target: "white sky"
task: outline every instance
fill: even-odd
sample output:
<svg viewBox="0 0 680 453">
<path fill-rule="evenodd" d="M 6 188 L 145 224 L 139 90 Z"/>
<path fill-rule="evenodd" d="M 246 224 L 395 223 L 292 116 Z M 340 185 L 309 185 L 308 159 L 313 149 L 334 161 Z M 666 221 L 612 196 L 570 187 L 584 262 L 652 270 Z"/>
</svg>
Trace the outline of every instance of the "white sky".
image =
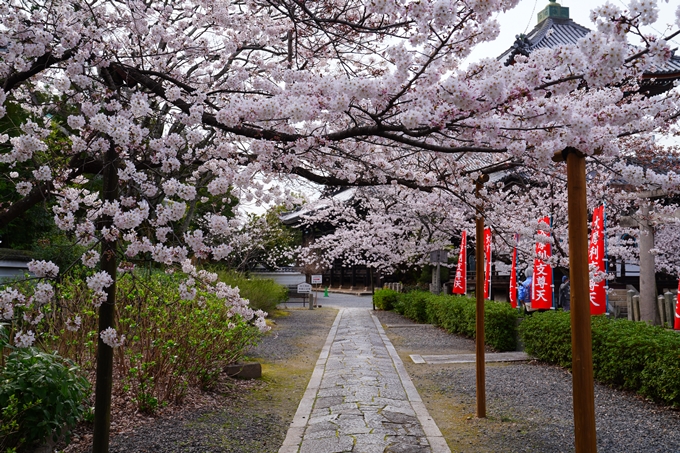
<svg viewBox="0 0 680 453">
<path fill-rule="evenodd" d="M 549 4 L 548 0 L 520 0 L 519 4 L 513 9 L 505 13 L 499 13 L 497 19 L 500 24 L 500 35 L 495 41 L 481 44 L 474 49 L 467 61 L 472 62 L 485 58 L 495 58 L 504 52 L 514 43 L 516 35 L 530 32 L 537 23 L 537 13 L 545 8 Z M 605 4 L 608 0 L 558 0 L 559 4 L 569 8 L 570 18 L 575 22 L 589 29 L 593 29 L 595 25 L 589 20 L 590 11 L 595 7 Z M 652 28 L 647 27 L 646 32 L 658 35 L 668 30 L 667 26 L 675 21 L 675 10 L 680 4 L 677 0 L 671 0 L 667 3 L 663 0 L 657 0 L 660 12 L 658 21 Z M 609 2 L 625 11 L 628 2 L 625 0 L 609 0 Z M 672 40 L 671 48 L 680 48 L 680 36 Z"/>
</svg>

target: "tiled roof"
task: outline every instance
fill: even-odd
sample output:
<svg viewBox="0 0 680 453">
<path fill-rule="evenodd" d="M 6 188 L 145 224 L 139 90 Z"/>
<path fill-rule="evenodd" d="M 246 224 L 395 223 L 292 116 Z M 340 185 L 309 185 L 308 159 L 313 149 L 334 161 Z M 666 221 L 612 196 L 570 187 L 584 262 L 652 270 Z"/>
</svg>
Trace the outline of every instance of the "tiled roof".
<svg viewBox="0 0 680 453">
<path fill-rule="evenodd" d="M 677 55 L 673 55 L 671 58 L 663 67 L 657 66 L 654 67 L 654 71 L 647 73 L 650 75 L 662 75 L 676 73 L 680 73 L 680 59 Z"/>
<path fill-rule="evenodd" d="M 570 19 L 553 18 L 549 17 L 538 24 L 531 32 L 526 35 L 519 35 L 513 46 L 498 57 L 498 60 L 507 65 L 511 64 L 512 59 L 518 54 L 527 55 L 536 49 L 545 48 L 551 48 L 563 45 L 574 44 L 581 38 L 587 35 L 591 30 L 576 23 Z M 680 57 L 673 55 L 669 61 L 663 67 L 655 65 L 654 70 L 645 74 L 648 77 L 671 75 L 680 76 Z"/>
</svg>

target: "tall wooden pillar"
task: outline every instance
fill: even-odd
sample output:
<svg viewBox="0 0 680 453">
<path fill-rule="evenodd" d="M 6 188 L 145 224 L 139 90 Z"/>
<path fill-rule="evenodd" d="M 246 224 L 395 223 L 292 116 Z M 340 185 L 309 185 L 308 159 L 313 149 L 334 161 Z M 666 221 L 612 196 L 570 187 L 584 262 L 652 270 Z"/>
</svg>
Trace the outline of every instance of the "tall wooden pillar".
<svg viewBox="0 0 680 453">
<path fill-rule="evenodd" d="M 573 398 L 575 441 L 575 453 L 593 453 L 597 452 L 592 352 L 591 322 L 589 288 L 588 241 L 585 156 L 574 148 L 566 148 L 562 154 L 566 155 L 567 173 L 569 245 L 569 255 L 571 294 L 570 298 L 571 310 L 572 360 Z"/>
<path fill-rule="evenodd" d="M 482 209 L 478 209 L 476 223 L 475 256 L 475 262 L 476 282 L 475 286 L 476 302 L 476 339 L 475 343 L 476 359 L 476 414 L 478 418 L 486 418 L 485 377 L 485 350 L 484 307 L 484 221 Z M 488 181 L 488 175 L 484 175 L 477 181 L 476 190 L 476 194 L 479 199 L 479 192 L 483 183 Z"/>
<path fill-rule="evenodd" d="M 484 230 L 484 219 L 479 213 L 476 222 L 476 244 L 475 248 L 476 272 L 476 282 L 475 286 L 476 302 L 476 366 L 476 414 L 478 418 L 486 418 L 485 388 L 485 348 L 484 339 L 485 335 L 484 328 L 484 252 L 483 244 Z"/>
</svg>

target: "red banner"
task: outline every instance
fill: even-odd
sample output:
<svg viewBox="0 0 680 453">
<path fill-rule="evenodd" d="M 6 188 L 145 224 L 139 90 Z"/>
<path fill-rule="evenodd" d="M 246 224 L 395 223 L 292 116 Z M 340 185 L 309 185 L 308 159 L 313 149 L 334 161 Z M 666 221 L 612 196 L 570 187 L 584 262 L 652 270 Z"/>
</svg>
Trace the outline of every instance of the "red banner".
<svg viewBox="0 0 680 453">
<path fill-rule="evenodd" d="M 678 291 L 677 300 L 674 319 L 674 329 L 676 330 L 680 330 L 680 282 L 679 280 L 678 287 Z"/>
<path fill-rule="evenodd" d="M 591 269 L 595 268 L 598 273 L 605 273 L 605 268 L 604 219 L 604 206 L 599 206 L 594 209 L 592 218 L 590 239 L 588 252 L 589 266 Z M 595 283 L 591 277 L 590 282 L 590 303 L 591 315 L 600 315 L 606 313 L 606 289 L 604 280 Z"/>
<path fill-rule="evenodd" d="M 462 231 L 462 235 L 460 249 L 456 272 L 452 293 L 456 294 L 466 294 L 467 290 L 466 279 L 466 231 Z"/>
<path fill-rule="evenodd" d="M 484 241 L 485 263 L 485 270 L 484 293 L 484 299 L 489 299 L 490 293 L 491 271 L 491 228 L 487 226 L 484 230 Z"/>
<path fill-rule="evenodd" d="M 517 276 L 516 272 L 517 258 L 517 245 L 513 249 L 513 250 L 510 279 L 509 297 L 512 308 L 517 308 Z M 517 235 L 515 235 L 515 240 L 517 243 Z"/>
<path fill-rule="evenodd" d="M 553 286 L 552 269 L 547 262 L 551 255 L 551 246 L 549 242 L 545 242 L 541 240 L 537 240 L 535 249 L 536 257 L 534 261 L 531 300 L 531 309 L 548 309 L 552 308 L 553 302 Z M 547 238 L 550 238 L 550 217 L 547 216 L 539 220 L 537 235 Z"/>
</svg>

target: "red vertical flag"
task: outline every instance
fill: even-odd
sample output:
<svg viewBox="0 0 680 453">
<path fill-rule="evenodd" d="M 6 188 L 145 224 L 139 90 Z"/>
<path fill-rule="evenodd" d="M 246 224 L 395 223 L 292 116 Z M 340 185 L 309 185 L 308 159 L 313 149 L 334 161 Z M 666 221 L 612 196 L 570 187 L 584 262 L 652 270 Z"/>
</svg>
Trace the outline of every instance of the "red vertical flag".
<svg viewBox="0 0 680 453">
<path fill-rule="evenodd" d="M 674 329 L 676 330 L 680 330 L 680 282 L 679 280 L 678 287 L 678 291 L 677 300 L 674 318 Z"/>
<path fill-rule="evenodd" d="M 488 300 L 490 293 L 491 269 L 491 232 L 491 228 L 487 227 L 484 230 L 484 241 L 485 263 L 485 270 L 484 293 L 484 298 Z"/>
<path fill-rule="evenodd" d="M 466 279 L 466 231 L 462 231 L 462 235 L 460 249 L 453 289 L 453 294 L 466 294 L 467 290 Z"/>
<path fill-rule="evenodd" d="M 533 271 L 531 305 L 532 309 L 548 309 L 552 308 L 553 300 L 553 286 L 552 269 L 547 262 L 551 255 L 551 246 L 549 242 L 545 242 L 541 240 L 537 240 L 535 249 L 536 257 L 534 260 L 534 267 Z M 547 238 L 550 238 L 550 217 L 547 216 L 539 220 L 537 235 Z"/>
<path fill-rule="evenodd" d="M 512 308 L 517 308 L 517 276 L 516 272 L 517 258 L 517 248 L 516 244 L 513 250 L 510 279 L 509 298 Z M 517 235 L 515 235 L 515 240 L 517 243 Z"/>
<path fill-rule="evenodd" d="M 605 273 L 605 264 L 604 260 L 605 256 L 604 237 L 604 206 L 599 206 L 594 209 L 592 218 L 590 239 L 588 253 L 589 265 L 592 270 L 593 266 L 599 273 Z M 606 289 L 604 280 L 595 283 L 591 277 L 590 282 L 590 301 L 591 315 L 600 315 L 606 313 Z"/>
</svg>

